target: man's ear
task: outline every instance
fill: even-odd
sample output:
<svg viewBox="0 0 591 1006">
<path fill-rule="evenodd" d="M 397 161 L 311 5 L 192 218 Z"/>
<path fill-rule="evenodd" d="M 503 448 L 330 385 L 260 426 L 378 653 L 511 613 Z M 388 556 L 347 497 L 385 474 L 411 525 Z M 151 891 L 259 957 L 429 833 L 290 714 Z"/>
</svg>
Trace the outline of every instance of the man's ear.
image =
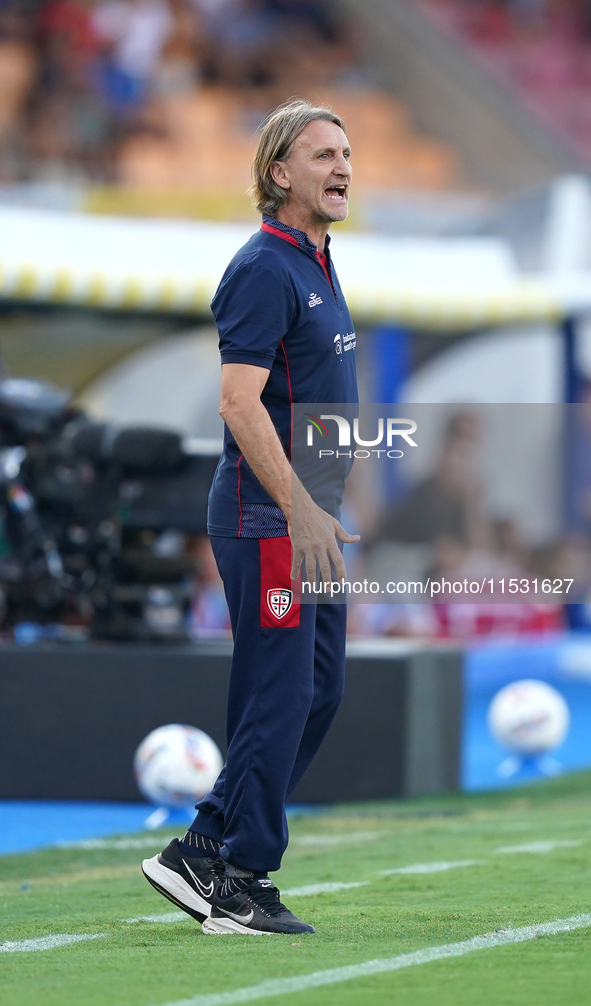
<svg viewBox="0 0 591 1006">
<path fill-rule="evenodd" d="M 270 170 L 271 176 L 276 183 L 282 188 L 288 190 L 291 186 L 291 185 L 285 163 L 281 161 L 274 161 L 271 165 Z"/>
</svg>

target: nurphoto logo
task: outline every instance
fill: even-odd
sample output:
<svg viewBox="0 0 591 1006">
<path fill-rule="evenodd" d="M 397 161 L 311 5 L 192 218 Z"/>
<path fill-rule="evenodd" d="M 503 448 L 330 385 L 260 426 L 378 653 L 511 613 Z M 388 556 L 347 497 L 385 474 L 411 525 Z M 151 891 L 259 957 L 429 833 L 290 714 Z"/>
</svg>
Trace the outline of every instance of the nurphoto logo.
<svg viewBox="0 0 591 1006">
<path fill-rule="evenodd" d="M 395 437 L 400 437 L 410 446 L 414 447 L 418 446 L 412 435 L 417 431 L 417 422 L 407 418 L 379 418 L 377 422 L 377 436 L 370 440 L 362 439 L 359 428 L 359 419 L 354 417 L 352 425 L 345 417 L 335 414 L 325 414 L 317 415 L 305 413 L 307 424 L 307 447 L 314 447 L 315 430 L 321 438 L 330 436 L 326 424 L 327 420 L 337 423 L 339 447 L 351 447 L 352 438 L 359 448 L 375 448 L 370 451 L 366 449 L 351 451 L 337 451 L 320 448 L 318 458 L 333 456 L 344 456 L 360 458 L 368 458 L 373 454 L 379 456 L 384 453 L 389 457 L 403 457 L 403 450 L 391 450 Z M 385 441 L 387 445 L 381 449 L 375 449 Z"/>
</svg>

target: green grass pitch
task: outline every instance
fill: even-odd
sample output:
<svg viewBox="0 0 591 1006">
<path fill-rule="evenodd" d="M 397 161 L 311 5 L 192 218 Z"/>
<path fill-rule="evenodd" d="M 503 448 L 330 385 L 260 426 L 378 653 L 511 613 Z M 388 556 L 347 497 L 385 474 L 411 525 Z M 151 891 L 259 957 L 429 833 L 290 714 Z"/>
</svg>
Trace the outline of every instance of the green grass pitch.
<svg viewBox="0 0 591 1006">
<path fill-rule="evenodd" d="M 150 888 L 138 869 L 141 858 L 157 853 L 170 829 L 152 835 L 153 845 L 144 849 L 116 847 L 57 849 L 0 857 L 1 943 L 61 934 L 104 933 L 104 937 L 45 950 L 0 954 L 0 998 L 3 1006 L 159 1006 L 288 977 L 390 957 L 495 932 L 591 912 L 591 773 L 580 773 L 534 786 L 496 793 L 336 807 L 291 820 L 291 843 L 276 881 L 282 890 L 332 882 L 363 885 L 326 893 L 284 896 L 289 906 L 316 927 L 317 935 L 304 937 L 207 937 L 188 916 L 176 922 L 120 920 L 171 913 L 175 908 Z M 281 996 L 285 1006 L 555 1006 L 588 1006 L 591 1001 L 591 931 L 590 927 L 553 935 Z M 381 875 L 381 871 L 441 861 L 475 863 L 440 872 Z M 545 851 L 514 850 L 545 841 Z"/>
</svg>

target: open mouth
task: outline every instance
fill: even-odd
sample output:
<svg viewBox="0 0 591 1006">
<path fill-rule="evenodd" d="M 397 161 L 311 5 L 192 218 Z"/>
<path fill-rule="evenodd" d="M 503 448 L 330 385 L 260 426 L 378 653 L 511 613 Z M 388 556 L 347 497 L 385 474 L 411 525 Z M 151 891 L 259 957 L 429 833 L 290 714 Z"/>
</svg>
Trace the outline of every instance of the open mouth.
<svg viewBox="0 0 591 1006">
<path fill-rule="evenodd" d="M 343 184 L 344 185 L 334 185 L 326 188 L 325 193 L 329 199 L 336 201 L 342 201 L 346 199 L 347 193 L 347 186 Z"/>
</svg>

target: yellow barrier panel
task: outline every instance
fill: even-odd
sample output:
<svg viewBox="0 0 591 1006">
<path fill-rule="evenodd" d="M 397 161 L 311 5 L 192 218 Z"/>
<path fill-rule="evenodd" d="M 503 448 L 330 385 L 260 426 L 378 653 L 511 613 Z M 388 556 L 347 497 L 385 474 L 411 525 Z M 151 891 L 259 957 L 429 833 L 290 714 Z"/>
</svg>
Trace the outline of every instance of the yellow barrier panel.
<svg viewBox="0 0 591 1006">
<path fill-rule="evenodd" d="M 18 273 L 16 282 L 11 295 L 16 299 L 24 299 L 22 300 L 34 299 L 38 289 L 38 281 L 36 272 L 31 266 L 23 266 Z"/>
</svg>

